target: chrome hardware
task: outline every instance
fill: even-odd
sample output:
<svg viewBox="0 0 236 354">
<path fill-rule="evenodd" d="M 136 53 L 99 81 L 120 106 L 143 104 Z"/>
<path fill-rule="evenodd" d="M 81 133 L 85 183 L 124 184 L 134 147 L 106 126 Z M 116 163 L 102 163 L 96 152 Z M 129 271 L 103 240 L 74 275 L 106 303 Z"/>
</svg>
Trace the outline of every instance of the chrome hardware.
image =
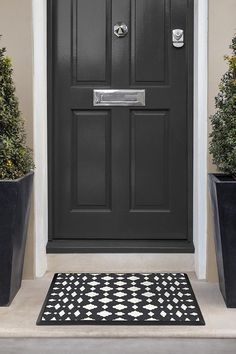
<svg viewBox="0 0 236 354">
<path fill-rule="evenodd" d="M 184 46 L 184 31 L 181 29 L 174 29 L 172 32 L 172 38 L 173 46 L 177 48 L 180 48 Z"/>
<path fill-rule="evenodd" d="M 128 28 L 126 24 L 121 22 L 118 22 L 114 27 L 114 34 L 118 37 L 125 37 L 128 33 Z"/>
<path fill-rule="evenodd" d="M 131 90 L 127 89 L 121 90 L 120 89 L 114 90 L 107 89 L 105 90 L 93 90 L 93 105 L 96 106 L 145 106 L 145 90 Z"/>
</svg>

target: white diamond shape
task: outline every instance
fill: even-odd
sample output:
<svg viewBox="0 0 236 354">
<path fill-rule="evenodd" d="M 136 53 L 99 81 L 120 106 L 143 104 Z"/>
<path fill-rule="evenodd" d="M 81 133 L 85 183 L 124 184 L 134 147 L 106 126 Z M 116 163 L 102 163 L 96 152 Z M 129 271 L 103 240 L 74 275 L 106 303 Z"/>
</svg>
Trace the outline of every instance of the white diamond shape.
<svg viewBox="0 0 236 354">
<path fill-rule="evenodd" d="M 119 316 L 119 317 L 124 315 L 124 313 L 122 312 L 116 312 L 118 313 L 114 313 L 118 316 Z"/>
<path fill-rule="evenodd" d="M 133 281 L 140 279 L 139 278 L 135 276 L 131 276 L 127 278 L 130 280 Z"/>
<path fill-rule="evenodd" d="M 76 318 L 77 317 L 78 317 L 80 313 L 78 309 L 74 314 Z"/>
<path fill-rule="evenodd" d="M 113 295 L 117 297 L 122 297 L 126 296 L 126 293 L 120 292 L 118 292 Z"/>
<path fill-rule="evenodd" d="M 104 292 L 106 292 L 112 290 L 112 288 L 107 286 L 104 287 L 100 289 Z"/>
<path fill-rule="evenodd" d="M 167 314 L 165 313 L 167 312 L 163 311 L 160 313 L 161 316 L 165 318 Z"/>
<path fill-rule="evenodd" d="M 61 307 L 58 303 L 56 306 L 55 304 L 55 309 L 57 310 Z"/>
<path fill-rule="evenodd" d="M 170 304 L 168 304 L 167 308 L 170 310 L 174 309 L 172 308 L 174 307 Z"/>
<path fill-rule="evenodd" d="M 114 306 L 112 307 L 118 310 L 122 310 L 126 308 L 127 308 L 127 306 L 120 304 Z"/>
<path fill-rule="evenodd" d="M 78 294 L 75 292 L 74 291 L 71 295 L 73 296 L 71 297 L 74 297 Z"/>
<path fill-rule="evenodd" d="M 58 295 L 61 297 L 64 295 L 64 292 L 61 291 Z"/>
<path fill-rule="evenodd" d="M 164 295 L 168 298 L 168 297 L 171 295 L 167 292 L 166 291 Z"/>
<path fill-rule="evenodd" d="M 127 289 L 131 291 L 134 292 L 140 290 L 140 288 L 134 286 Z"/>
<path fill-rule="evenodd" d="M 158 307 L 150 304 L 147 305 L 143 307 L 148 310 L 152 310 L 157 308 Z"/>
<path fill-rule="evenodd" d="M 188 309 L 187 308 L 187 306 L 183 304 L 182 303 L 181 308 L 184 310 Z"/>
<path fill-rule="evenodd" d="M 92 286 L 95 286 L 101 284 L 99 282 L 94 281 L 87 283 Z"/>
<path fill-rule="evenodd" d="M 182 313 L 179 311 L 177 311 L 176 314 L 178 317 L 182 317 Z"/>
<path fill-rule="evenodd" d="M 75 307 L 73 306 L 75 305 L 71 304 L 67 307 L 71 310 Z"/>
<path fill-rule="evenodd" d="M 68 298 L 64 298 L 63 301 L 63 303 L 67 303 L 69 301 Z"/>
<path fill-rule="evenodd" d="M 162 298 L 159 298 L 158 301 L 159 302 L 162 304 L 164 301 Z"/>
<path fill-rule="evenodd" d="M 114 278 L 110 276 L 106 276 L 101 278 L 106 281 L 111 280 Z"/>
<path fill-rule="evenodd" d="M 99 299 L 99 302 L 106 303 L 104 304 L 114 301 L 108 298 L 102 298 L 104 299 Z"/>
<path fill-rule="evenodd" d="M 145 286 L 149 286 L 153 284 L 153 283 L 149 281 L 145 281 L 145 282 L 140 283 Z"/>
<path fill-rule="evenodd" d="M 141 294 L 146 297 L 151 297 L 155 296 L 155 294 L 150 292 L 146 292 L 146 293 Z"/>
<path fill-rule="evenodd" d="M 174 297 L 173 302 L 177 304 L 179 301 L 179 300 L 175 298 Z"/>
<path fill-rule="evenodd" d="M 83 307 L 88 310 L 93 310 L 91 309 L 97 308 L 97 306 L 92 304 L 90 304 L 83 306 Z"/>
<path fill-rule="evenodd" d="M 142 315 L 144 314 L 138 311 L 133 311 L 127 314 L 129 315 L 136 318 L 141 316 Z"/>
<path fill-rule="evenodd" d="M 59 313 L 60 316 L 62 317 L 65 313 L 64 309 L 63 311 L 62 309 Z"/>
<path fill-rule="evenodd" d="M 120 281 L 113 283 L 118 286 L 122 286 L 126 284 L 126 282 Z"/>
<path fill-rule="evenodd" d="M 132 298 L 128 300 L 129 302 L 134 303 L 138 303 L 142 301 L 142 300 L 134 298 Z"/>
<path fill-rule="evenodd" d="M 89 292 L 91 293 L 87 293 L 86 296 L 90 297 L 94 297 L 99 295 L 100 294 L 93 292 Z"/>
<path fill-rule="evenodd" d="M 106 317 L 112 314 L 111 312 L 106 311 L 102 311 L 97 314 L 102 317 Z"/>
</svg>

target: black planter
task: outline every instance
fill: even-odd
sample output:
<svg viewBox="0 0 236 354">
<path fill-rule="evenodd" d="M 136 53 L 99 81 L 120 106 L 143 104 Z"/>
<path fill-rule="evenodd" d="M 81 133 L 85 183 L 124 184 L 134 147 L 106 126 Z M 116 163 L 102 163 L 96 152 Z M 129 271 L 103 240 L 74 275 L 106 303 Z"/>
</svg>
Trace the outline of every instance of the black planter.
<svg viewBox="0 0 236 354">
<path fill-rule="evenodd" d="M 213 213 L 214 229 L 217 262 L 219 277 L 220 288 L 227 307 L 234 308 L 236 307 L 236 181 L 230 176 L 222 174 L 209 174 L 209 182 Z"/>
<path fill-rule="evenodd" d="M 11 302 L 21 286 L 24 258 L 29 214 L 31 189 L 32 189 L 33 173 L 30 173 L 20 179 L 9 181 L 0 180 L 0 306 L 8 306 Z"/>
</svg>

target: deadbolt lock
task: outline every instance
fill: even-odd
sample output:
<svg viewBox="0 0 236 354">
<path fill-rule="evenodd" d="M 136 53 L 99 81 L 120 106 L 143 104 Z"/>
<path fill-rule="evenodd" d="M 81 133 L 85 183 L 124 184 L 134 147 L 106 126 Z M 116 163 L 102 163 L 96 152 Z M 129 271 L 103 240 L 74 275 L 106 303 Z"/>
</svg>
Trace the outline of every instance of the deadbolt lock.
<svg viewBox="0 0 236 354">
<path fill-rule="evenodd" d="M 173 46 L 177 48 L 180 48 L 184 46 L 184 31 L 181 29 L 174 29 L 172 32 L 172 38 Z"/>
<path fill-rule="evenodd" d="M 114 29 L 114 34 L 118 37 L 125 37 L 128 33 L 128 28 L 126 24 L 122 22 L 117 22 L 119 23 L 115 24 Z"/>
</svg>

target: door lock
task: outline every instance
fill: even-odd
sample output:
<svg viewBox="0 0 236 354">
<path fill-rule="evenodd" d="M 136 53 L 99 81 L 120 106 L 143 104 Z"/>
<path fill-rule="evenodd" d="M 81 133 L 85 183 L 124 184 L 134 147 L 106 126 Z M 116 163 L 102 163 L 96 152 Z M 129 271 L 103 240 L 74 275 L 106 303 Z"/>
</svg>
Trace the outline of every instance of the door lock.
<svg viewBox="0 0 236 354">
<path fill-rule="evenodd" d="M 114 34 L 118 37 L 125 37 L 128 33 L 128 27 L 125 23 L 121 22 L 117 22 L 119 23 L 115 24 L 114 29 Z"/>
<path fill-rule="evenodd" d="M 174 29 L 172 32 L 172 38 L 173 46 L 177 48 L 180 48 L 184 46 L 184 30 L 180 29 Z"/>
</svg>

